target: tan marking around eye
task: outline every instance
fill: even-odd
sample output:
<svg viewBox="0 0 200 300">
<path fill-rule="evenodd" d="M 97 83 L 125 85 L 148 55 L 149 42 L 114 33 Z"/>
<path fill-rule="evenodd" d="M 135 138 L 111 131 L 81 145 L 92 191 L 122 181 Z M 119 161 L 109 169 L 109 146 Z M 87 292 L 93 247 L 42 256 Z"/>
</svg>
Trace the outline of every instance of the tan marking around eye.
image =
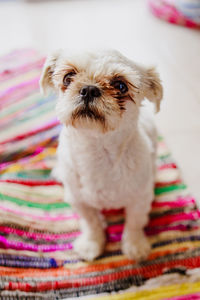
<svg viewBox="0 0 200 300">
<path fill-rule="evenodd" d="M 53 75 L 53 80 L 60 89 L 61 87 L 61 89 L 64 93 L 65 91 L 67 88 L 67 87 L 63 85 L 63 79 L 65 75 L 71 72 L 73 72 L 77 74 L 78 74 L 78 71 L 76 67 L 72 65 L 69 64 L 65 66 L 61 69 L 57 70 L 56 69 Z"/>
<path fill-rule="evenodd" d="M 131 83 L 127 81 L 124 77 L 115 75 L 117 76 L 107 77 L 103 77 L 102 79 L 98 79 L 98 83 L 101 87 L 102 89 L 106 99 L 109 98 L 112 103 L 112 109 L 113 109 L 121 114 L 122 114 L 125 109 L 125 102 L 127 101 L 131 101 L 135 103 L 134 96 L 135 93 L 137 93 L 137 87 Z M 114 81 L 115 80 L 120 80 L 124 82 L 128 86 L 128 90 L 127 93 L 123 94 L 122 94 L 112 86 L 112 81 Z M 105 106 L 107 103 L 107 101 L 105 101 Z M 117 103 L 117 107 L 116 105 Z"/>
</svg>

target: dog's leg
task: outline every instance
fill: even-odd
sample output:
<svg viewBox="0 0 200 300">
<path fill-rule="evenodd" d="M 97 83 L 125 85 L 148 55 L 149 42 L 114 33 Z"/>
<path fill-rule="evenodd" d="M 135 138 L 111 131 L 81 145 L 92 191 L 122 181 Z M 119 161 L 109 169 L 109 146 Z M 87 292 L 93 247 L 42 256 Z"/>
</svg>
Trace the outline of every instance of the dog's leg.
<svg viewBox="0 0 200 300">
<path fill-rule="evenodd" d="M 103 227 L 103 223 L 100 216 L 99 211 L 84 204 L 78 204 L 75 208 L 80 217 L 80 221 L 79 221 L 81 233 L 80 237 L 77 238 L 74 243 L 74 248 L 76 252 L 80 255 L 80 257 L 86 260 L 91 261 L 97 257 L 103 252 L 105 244 L 106 239 Z"/>
<path fill-rule="evenodd" d="M 149 211 L 147 207 L 142 210 L 141 207 L 138 211 L 138 209 L 133 209 L 136 207 L 129 205 L 131 206 L 126 207 L 126 219 L 124 231 L 122 239 L 122 249 L 123 253 L 129 257 L 131 259 L 133 259 L 137 261 L 141 261 L 147 257 L 150 251 L 150 245 L 148 240 L 144 232 L 144 226 L 147 224 L 148 220 L 148 215 Z M 148 207 L 148 202 L 144 201 L 147 205 Z"/>
</svg>

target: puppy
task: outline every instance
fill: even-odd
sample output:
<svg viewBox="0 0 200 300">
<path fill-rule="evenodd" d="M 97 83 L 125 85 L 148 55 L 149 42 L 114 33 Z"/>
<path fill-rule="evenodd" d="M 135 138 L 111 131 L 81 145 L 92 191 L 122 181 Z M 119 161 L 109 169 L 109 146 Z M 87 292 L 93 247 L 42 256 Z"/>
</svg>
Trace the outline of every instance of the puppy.
<svg viewBox="0 0 200 300">
<path fill-rule="evenodd" d="M 54 170 L 54 174 L 64 184 L 64 200 L 70 203 L 80 217 L 80 226 L 82 233 L 74 244 L 75 251 L 85 260 L 93 260 L 103 252 L 106 240 L 100 213 L 102 209 L 116 209 L 124 207 L 126 214 L 125 225 L 122 240 L 122 252 L 132 259 L 141 260 L 148 256 L 150 246 L 143 230 L 148 221 L 148 216 L 154 196 L 154 189 L 156 144 L 157 136 L 151 113 L 141 104 L 145 98 L 155 103 L 156 110 L 159 111 L 162 94 L 162 86 L 158 75 L 153 68 L 147 69 L 131 61 L 116 51 L 102 51 L 78 55 L 74 54 L 70 55 L 61 50 L 47 58 L 40 81 L 41 88 L 45 92 L 49 87 L 58 93 L 56 108 L 57 117 L 63 125 L 59 140 L 57 152 L 57 164 Z"/>
</svg>

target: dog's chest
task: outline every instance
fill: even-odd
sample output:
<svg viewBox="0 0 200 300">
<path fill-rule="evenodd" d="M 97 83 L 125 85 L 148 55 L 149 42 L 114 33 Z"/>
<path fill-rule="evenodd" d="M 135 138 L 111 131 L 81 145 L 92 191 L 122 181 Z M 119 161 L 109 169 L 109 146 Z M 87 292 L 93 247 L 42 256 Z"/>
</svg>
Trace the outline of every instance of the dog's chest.
<svg viewBox="0 0 200 300">
<path fill-rule="evenodd" d="M 122 196 L 128 196 L 130 188 L 131 182 L 135 179 L 133 178 L 134 168 L 134 160 L 131 162 L 129 162 L 129 167 L 127 161 L 123 160 L 123 158 L 119 159 L 119 161 L 106 153 L 102 154 L 103 154 L 99 155 L 95 158 L 90 157 L 84 159 L 84 162 L 80 163 L 77 169 L 78 177 L 80 181 L 81 191 L 82 196 L 84 201 L 88 201 L 90 199 L 95 206 L 99 206 L 106 207 L 109 205 L 112 207 L 116 205 L 118 206 L 118 202 L 121 201 Z"/>
<path fill-rule="evenodd" d="M 145 164 L 145 157 L 143 157 L 143 152 L 139 154 L 137 153 L 139 149 L 133 149 L 133 144 L 125 150 L 120 147 L 108 149 L 100 145 L 91 145 L 88 147 L 80 144 L 79 147 L 71 148 L 72 152 L 73 168 L 77 174 L 76 179 L 80 188 L 80 200 L 89 203 L 95 207 L 102 208 L 115 208 L 122 206 L 123 201 L 130 200 L 133 196 L 137 197 L 138 189 L 142 184 L 147 174 L 149 174 L 149 170 L 148 163 Z M 143 160 L 144 166 L 140 165 Z"/>
</svg>

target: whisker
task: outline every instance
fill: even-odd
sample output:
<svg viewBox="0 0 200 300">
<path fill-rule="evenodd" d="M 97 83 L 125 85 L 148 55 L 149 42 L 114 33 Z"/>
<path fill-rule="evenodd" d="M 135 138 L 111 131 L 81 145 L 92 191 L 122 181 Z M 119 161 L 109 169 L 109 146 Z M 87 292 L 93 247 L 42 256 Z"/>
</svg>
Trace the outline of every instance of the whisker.
<svg viewBox="0 0 200 300">
<path fill-rule="evenodd" d="M 125 100 L 129 100 L 135 103 L 136 105 L 134 98 L 133 98 L 129 95 L 125 95 L 127 96 L 115 96 L 115 98 L 119 101 L 117 102 L 121 101 L 119 102 L 124 102 Z"/>
<path fill-rule="evenodd" d="M 130 100 L 136 104 L 135 99 L 134 101 L 134 97 L 133 99 L 130 95 L 128 95 L 129 99 Z"/>
<path fill-rule="evenodd" d="M 126 98 L 126 96 L 115 96 L 116 99 L 121 100 Z"/>
<path fill-rule="evenodd" d="M 130 82 L 128 82 L 129 85 L 138 90 L 139 88 Z"/>
</svg>

